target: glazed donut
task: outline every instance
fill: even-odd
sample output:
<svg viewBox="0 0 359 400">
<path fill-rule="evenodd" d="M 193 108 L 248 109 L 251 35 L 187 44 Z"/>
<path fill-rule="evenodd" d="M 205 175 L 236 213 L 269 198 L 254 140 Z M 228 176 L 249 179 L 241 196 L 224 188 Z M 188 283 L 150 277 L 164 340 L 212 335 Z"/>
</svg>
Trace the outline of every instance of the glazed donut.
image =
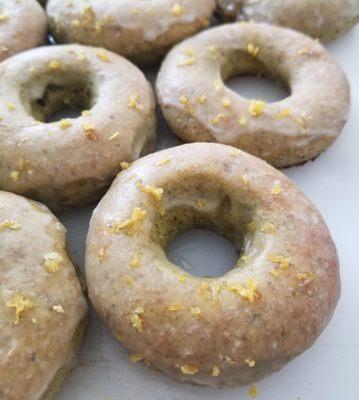
<svg viewBox="0 0 359 400">
<path fill-rule="evenodd" d="M 63 46 L 51 46 L 31 50 L 13 57 L 0 64 L 0 188 L 41 201 L 54 209 L 85 204 L 97 199 L 121 168 L 121 162 L 129 162 L 150 151 L 154 147 L 156 123 L 154 93 L 141 71 L 122 57 L 102 49 L 73 45 Z M 85 109 L 80 117 L 72 119 L 67 118 L 56 122 L 47 122 L 50 117 L 65 106 Z"/>
<path fill-rule="evenodd" d="M 250 20 L 258 22 L 264 22 L 287 27 L 303 32 L 315 38 L 325 41 L 330 41 L 335 39 L 350 29 L 359 22 L 359 0 L 248 0 L 217 0 L 218 12 L 223 19 L 232 21 L 237 20 Z"/>
<path fill-rule="evenodd" d="M 235 386 L 255 381 L 280 368 L 311 346 L 331 317 L 339 296 L 338 260 L 335 248 L 327 228 L 319 213 L 306 197 L 282 174 L 264 162 L 235 148 L 219 144 L 195 143 L 171 148 L 140 159 L 119 175 L 93 215 L 86 247 L 86 273 L 90 299 L 105 323 L 130 352 L 134 361 L 142 360 L 147 364 L 180 381 L 214 387 Z M 215 230 L 231 240 L 242 253 L 235 268 L 220 278 L 202 278 L 191 275 L 169 261 L 164 250 L 170 239 L 178 232 L 196 227 L 203 227 Z"/>
<path fill-rule="evenodd" d="M 28 0 L 24 1 L 12 0 L 0 0 L 0 61 L 12 55 L 39 45 L 45 41 L 47 26 L 46 14 L 36 0 Z"/>
<path fill-rule="evenodd" d="M 264 24 L 242 23 L 235 23 L 211 29 L 181 43 L 170 52 L 163 63 L 157 81 L 157 93 L 162 112 L 173 131 L 185 141 L 212 141 L 235 146 L 263 159 L 277 167 L 286 167 L 314 159 L 332 143 L 340 133 L 347 119 L 350 101 L 349 85 L 344 74 L 338 65 L 321 45 L 308 37 L 294 31 Z M 267 104 L 261 100 L 250 100 L 241 96 L 225 86 L 225 82 L 234 75 L 260 74 L 279 80 L 290 88 L 290 96 L 281 101 Z"/>
<path fill-rule="evenodd" d="M 0 325 L 1 329 L 0 342 L 0 399 L 5 400 L 51 400 L 67 374 L 74 366 L 76 359 L 76 353 L 81 343 L 86 324 L 87 304 L 74 268 L 66 253 L 66 230 L 45 206 L 10 193 L 0 191 Z"/>
<path fill-rule="evenodd" d="M 215 9 L 215 0 L 159 0 L 155 0 L 144 2 L 140 0 L 134 0 L 130 2 L 123 0 L 79 0 L 67 3 L 62 0 L 50 0 L 47 5 L 47 11 L 51 30 L 57 41 L 61 43 L 76 42 L 89 45 L 101 46 L 120 54 L 140 64 L 152 64 L 165 54 L 168 49 L 178 42 L 209 25 L 211 17 Z"/>
</svg>

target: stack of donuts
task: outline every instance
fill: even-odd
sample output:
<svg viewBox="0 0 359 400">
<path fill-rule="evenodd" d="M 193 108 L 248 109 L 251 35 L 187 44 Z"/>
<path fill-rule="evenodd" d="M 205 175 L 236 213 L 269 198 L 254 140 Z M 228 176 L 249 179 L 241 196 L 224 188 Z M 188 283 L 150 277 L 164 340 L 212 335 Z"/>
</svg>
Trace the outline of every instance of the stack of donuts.
<svg viewBox="0 0 359 400">
<path fill-rule="evenodd" d="M 222 387 L 252 384 L 279 369 L 312 345 L 332 317 L 340 292 L 339 266 L 336 249 L 325 223 L 313 204 L 277 168 L 291 167 L 316 158 L 335 141 L 347 121 L 350 105 L 350 88 L 345 74 L 321 43 L 343 35 L 359 21 L 359 0 L 216 0 L 131 0 L 0 0 L 0 400 L 52 400 L 67 373 L 71 370 L 85 331 L 87 318 L 86 294 L 104 323 L 129 352 L 132 361 L 141 362 L 177 380 L 203 386 Z M 230 239 L 241 254 L 231 272 L 217 278 L 204 278 L 191 275 L 169 261 L 164 253 L 168 243 L 177 233 L 197 226 L 212 229 Z M 66 248 L 66 231 L 52 212 L 93 204 L 102 198 L 92 217 L 86 247 L 86 278 L 74 267 Z M 231 77 L 248 74 L 265 76 L 280 81 L 291 93 L 283 100 L 268 104 L 260 99 L 247 99 L 225 85 Z M 187 144 L 155 152 L 157 123 L 156 103 L 172 131 Z M 141 69 L 150 65 L 160 65 L 155 94 Z M 63 109 L 82 110 L 75 117 L 55 118 Z"/>
</svg>

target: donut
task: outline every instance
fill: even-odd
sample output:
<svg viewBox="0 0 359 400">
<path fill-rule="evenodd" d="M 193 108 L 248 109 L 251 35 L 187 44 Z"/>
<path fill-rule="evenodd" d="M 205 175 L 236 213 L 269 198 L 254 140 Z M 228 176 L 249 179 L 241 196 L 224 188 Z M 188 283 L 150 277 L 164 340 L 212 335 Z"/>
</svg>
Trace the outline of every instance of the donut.
<svg viewBox="0 0 359 400">
<path fill-rule="evenodd" d="M 313 37 L 327 42 L 335 39 L 349 30 L 359 22 L 359 1 L 357 0 L 258 0 L 217 0 L 218 12 L 221 18 L 228 21 L 241 20 L 250 20 L 258 22 L 264 22 L 287 27 L 303 32 Z"/>
<path fill-rule="evenodd" d="M 179 381 L 214 387 L 223 387 L 247 384 L 256 381 L 277 370 L 311 346 L 331 318 L 339 296 L 340 288 L 336 250 L 324 221 L 313 205 L 285 176 L 263 161 L 230 146 L 211 143 L 193 143 L 179 146 L 152 154 L 133 163 L 130 168 L 120 174 L 93 214 L 86 247 L 86 277 L 91 301 L 102 319 L 114 335 L 129 351 L 133 362 L 141 361 Z M 174 265 L 166 258 L 165 249 L 170 239 L 179 232 L 196 227 L 212 229 L 230 239 L 241 253 L 235 268 L 219 278 L 196 277 Z"/>
<path fill-rule="evenodd" d="M 24 1 L 12 0 L 0 0 L 0 62 L 12 55 L 39 45 L 45 41 L 47 26 L 47 19 L 44 11 L 36 0 L 28 0 Z"/>
<path fill-rule="evenodd" d="M 86 324 L 87 306 L 76 272 L 66 253 L 66 230 L 45 206 L 17 195 L 0 191 L 0 325 L 1 329 L 0 342 L 0 399 L 5 400 L 51 400 L 68 372 L 74 367 L 77 351 L 81 343 Z"/>
<path fill-rule="evenodd" d="M 215 0 L 159 0 L 143 2 L 142 0 L 134 0 L 130 2 L 123 0 L 79 0 L 66 3 L 62 0 L 49 0 L 47 4 L 47 12 L 51 30 L 56 40 L 61 43 L 77 42 L 83 44 L 105 47 L 130 59 L 139 64 L 152 64 L 156 62 L 176 43 L 208 26 L 212 15 L 215 9 Z"/>
<path fill-rule="evenodd" d="M 342 70 L 323 47 L 312 39 L 294 31 L 264 24 L 246 23 L 234 23 L 210 29 L 181 43 L 168 54 L 161 67 L 156 84 L 159 103 L 163 114 L 175 134 L 185 141 L 204 141 L 217 142 L 238 147 L 266 161 L 279 168 L 295 165 L 313 159 L 329 147 L 340 133 L 347 119 L 350 102 L 349 84 Z M 236 93 L 226 86 L 225 82 L 234 75 L 260 74 L 279 81 L 289 88 L 290 96 L 280 101 L 268 104 L 261 99 L 247 99 Z"/>
<path fill-rule="evenodd" d="M 92 202 L 102 193 L 121 169 L 121 165 L 149 152 L 154 147 L 156 126 L 155 103 L 152 89 L 140 70 L 122 57 L 102 49 L 75 45 L 40 47 L 15 56 L 3 62 L 0 66 L 0 189 L 16 193 L 42 202 L 54 209 L 73 207 Z M 49 122 L 52 116 L 64 107 L 84 109 L 78 118 L 63 118 L 59 121 Z"/>
</svg>

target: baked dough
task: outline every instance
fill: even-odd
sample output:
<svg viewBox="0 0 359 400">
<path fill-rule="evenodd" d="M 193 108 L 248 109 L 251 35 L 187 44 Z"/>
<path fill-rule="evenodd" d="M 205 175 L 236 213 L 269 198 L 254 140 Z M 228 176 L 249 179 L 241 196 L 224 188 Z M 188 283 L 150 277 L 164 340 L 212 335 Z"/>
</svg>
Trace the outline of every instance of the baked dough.
<svg viewBox="0 0 359 400">
<path fill-rule="evenodd" d="M 233 23 L 208 30 L 182 42 L 172 50 L 164 61 L 157 79 L 157 94 L 162 113 L 172 129 L 181 139 L 191 142 L 200 141 L 210 141 L 233 145 L 265 160 L 279 168 L 295 165 L 313 159 L 329 147 L 340 133 L 347 119 L 350 102 L 349 84 L 342 70 L 321 44 L 298 32 L 265 24 L 245 23 Z M 234 75 L 260 74 L 279 81 L 289 88 L 290 96 L 281 101 L 267 104 L 260 99 L 246 99 L 225 86 L 226 81 Z"/>
<path fill-rule="evenodd" d="M 264 22 L 287 27 L 301 31 L 313 37 L 325 41 L 330 41 L 335 39 L 350 29 L 359 22 L 359 0 L 255 0 L 217 0 L 218 11 L 220 16 L 226 20 L 250 20 L 258 22 Z"/>
<path fill-rule="evenodd" d="M 80 344 L 84 332 L 87 310 L 87 304 L 74 268 L 66 253 L 66 230 L 45 206 L 10 193 L 0 191 L 0 368 L 0 399 L 5 400 L 47 400 L 51 399 L 69 370 L 75 366 L 76 352 Z"/>
<path fill-rule="evenodd" d="M 0 0 L 0 61 L 12 55 L 30 48 L 35 47 L 41 44 L 45 41 L 47 26 L 46 14 L 36 0 Z"/>
<path fill-rule="evenodd" d="M 102 193 L 121 169 L 120 162 L 130 162 L 153 149 L 156 129 L 155 102 L 152 89 L 141 71 L 122 57 L 102 49 L 75 45 L 42 47 L 15 56 L 0 65 L 0 188 L 41 201 L 54 209 L 83 205 L 96 200 Z M 64 107 L 84 108 L 81 117 L 64 119 L 56 122 L 47 122 L 51 116 Z"/>
<path fill-rule="evenodd" d="M 336 250 L 324 221 L 311 202 L 282 174 L 264 162 L 232 147 L 219 144 L 197 143 L 174 147 L 140 159 L 119 175 L 93 215 L 87 242 L 86 257 L 86 273 L 90 298 L 98 313 L 114 335 L 122 342 L 132 355 L 132 361 L 142 361 L 179 381 L 216 387 L 241 385 L 256 381 L 277 370 L 311 346 L 331 317 L 338 299 L 340 288 Z M 215 230 L 231 240 L 241 252 L 237 266 L 220 278 L 202 278 L 191 275 L 170 262 L 165 256 L 165 248 L 170 239 L 179 232 L 196 227 L 203 227 Z"/>
<path fill-rule="evenodd" d="M 128 1 L 124 0 L 79 0 L 68 2 L 61 0 L 50 0 L 47 4 L 47 10 L 51 30 L 57 41 L 61 43 L 76 42 L 89 45 L 101 46 L 120 54 L 140 64 L 151 64 L 157 61 L 173 45 L 209 25 L 211 17 L 215 9 L 215 0 L 153 0 L 149 1 L 135 0 Z"/>
</svg>

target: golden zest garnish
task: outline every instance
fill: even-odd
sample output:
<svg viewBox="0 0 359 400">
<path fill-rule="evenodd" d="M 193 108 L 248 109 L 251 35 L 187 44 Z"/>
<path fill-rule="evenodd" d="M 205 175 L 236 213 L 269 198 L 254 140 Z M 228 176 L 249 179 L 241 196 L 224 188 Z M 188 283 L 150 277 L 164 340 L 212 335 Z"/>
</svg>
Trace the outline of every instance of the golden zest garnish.
<svg viewBox="0 0 359 400">
<path fill-rule="evenodd" d="M 162 188 L 149 186 L 146 185 L 146 186 L 143 185 L 141 180 L 139 180 L 136 185 L 139 191 L 146 193 L 153 197 L 154 200 L 159 202 L 162 200 L 162 196 L 164 192 L 164 191 Z"/>
<path fill-rule="evenodd" d="M 19 180 L 20 176 L 20 171 L 16 170 L 14 172 L 13 170 L 10 174 L 10 178 L 15 182 L 17 182 Z"/>
<path fill-rule="evenodd" d="M 135 279 L 129 275 L 125 275 L 123 278 L 123 280 L 128 286 L 132 286 L 135 282 Z"/>
<path fill-rule="evenodd" d="M 245 361 L 246 364 L 251 368 L 253 368 L 254 367 L 256 363 L 253 359 L 247 358 Z"/>
<path fill-rule="evenodd" d="M 291 259 L 290 257 L 286 257 L 280 254 L 276 254 L 272 253 L 268 255 L 268 260 L 278 265 L 279 268 L 270 270 L 270 274 L 276 277 L 280 275 L 281 274 L 286 273 L 288 272 L 290 267 Z"/>
<path fill-rule="evenodd" d="M 96 53 L 95 53 L 98 58 L 103 62 L 109 62 L 110 60 L 108 54 L 103 50 L 97 50 Z"/>
<path fill-rule="evenodd" d="M 167 309 L 168 311 L 172 311 L 172 312 L 184 310 L 184 306 L 180 304 L 176 303 L 172 303 Z"/>
<path fill-rule="evenodd" d="M 94 124 L 90 124 L 86 123 L 81 125 L 84 131 L 86 137 L 90 140 L 94 141 L 98 141 L 99 139 L 99 138 L 95 130 L 95 126 Z"/>
<path fill-rule="evenodd" d="M 270 234 L 275 234 L 277 232 L 277 228 L 276 227 L 273 223 L 269 222 L 265 222 L 262 226 L 261 228 L 261 232 L 263 233 Z"/>
<path fill-rule="evenodd" d="M 6 102 L 6 106 L 9 111 L 11 111 L 15 110 L 16 107 L 14 103 L 10 102 Z"/>
<path fill-rule="evenodd" d="M 103 247 L 102 247 L 98 250 L 97 255 L 97 257 L 100 263 L 103 263 L 105 259 L 106 255 L 106 249 Z"/>
<path fill-rule="evenodd" d="M 89 110 L 83 110 L 81 114 L 82 116 L 86 117 L 91 115 L 91 111 Z"/>
<path fill-rule="evenodd" d="M 107 140 L 112 141 L 120 135 L 120 132 L 118 131 L 114 133 L 109 137 L 109 139 Z"/>
<path fill-rule="evenodd" d="M 171 160 L 167 158 L 168 159 L 164 159 L 156 163 L 155 166 L 164 166 L 170 163 Z"/>
<path fill-rule="evenodd" d="M 200 318 L 201 314 L 201 309 L 198 307 L 191 307 L 190 310 L 190 312 L 194 317 L 199 318 Z"/>
<path fill-rule="evenodd" d="M 202 208 L 206 207 L 207 203 L 204 199 L 198 199 L 196 202 L 196 204 L 198 208 Z"/>
<path fill-rule="evenodd" d="M 223 357 L 225 358 L 226 363 L 230 365 L 234 365 L 237 364 L 231 357 L 227 356 Z"/>
<path fill-rule="evenodd" d="M 143 356 L 136 354 L 134 354 L 130 356 L 130 361 L 135 364 L 143 360 L 144 358 Z"/>
<path fill-rule="evenodd" d="M 260 47 L 256 46 L 251 43 L 250 42 L 247 46 L 247 51 L 251 56 L 256 57 L 257 57 L 258 54 L 260 50 Z"/>
<path fill-rule="evenodd" d="M 248 124 L 248 120 L 246 116 L 240 116 L 238 120 L 239 124 L 242 126 L 246 126 Z"/>
<path fill-rule="evenodd" d="M 72 124 L 71 120 L 67 119 L 62 119 L 59 123 L 60 127 L 63 129 L 67 129 L 72 126 Z"/>
<path fill-rule="evenodd" d="M 134 235 L 142 230 L 142 224 L 147 214 L 147 211 L 141 209 L 140 207 L 135 207 L 130 218 L 123 221 L 114 221 L 108 228 L 109 233 L 114 234 L 120 234 L 122 230 L 126 235 L 130 236 L 134 236 Z"/>
<path fill-rule="evenodd" d="M 221 372 L 218 366 L 214 365 L 216 366 L 213 366 L 211 376 L 213 377 L 217 377 L 219 376 Z"/>
<path fill-rule="evenodd" d="M 188 67 L 188 66 L 196 64 L 197 60 L 195 56 L 193 56 L 191 57 L 186 60 L 180 61 L 177 65 L 180 67 Z"/>
<path fill-rule="evenodd" d="M 276 184 L 271 191 L 271 194 L 275 196 L 279 195 L 280 193 L 281 195 L 281 186 L 278 184 Z"/>
<path fill-rule="evenodd" d="M 142 255 L 141 253 L 135 253 L 132 258 L 131 262 L 130 263 L 130 267 L 133 268 L 139 268 L 141 263 Z"/>
<path fill-rule="evenodd" d="M 227 98 L 223 98 L 222 101 L 222 105 L 226 108 L 230 108 L 231 106 L 231 100 Z"/>
<path fill-rule="evenodd" d="M 143 105 L 139 102 L 137 94 L 133 94 L 129 97 L 128 104 L 128 108 L 135 109 L 136 109 L 139 111 L 143 110 L 144 109 Z"/>
<path fill-rule="evenodd" d="M 189 365 L 184 365 L 180 367 L 182 373 L 184 374 L 191 375 L 196 375 L 194 374 L 198 373 L 198 367 L 196 365 L 192 364 L 187 364 Z"/>
<path fill-rule="evenodd" d="M 234 149 L 230 150 L 230 151 L 229 155 L 234 158 L 239 156 L 241 154 L 241 150 L 239 149 Z"/>
<path fill-rule="evenodd" d="M 220 292 L 222 288 L 220 284 L 209 283 L 203 282 L 198 289 L 198 293 L 201 297 L 205 299 L 209 299 L 213 301 L 217 301 L 219 296 L 219 292 Z"/>
<path fill-rule="evenodd" d="M 35 304 L 32 300 L 24 298 L 21 294 L 15 294 L 6 304 L 7 307 L 16 309 L 15 310 L 15 318 L 14 323 L 16 326 L 19 322 L 23 312 L 24 312 L 31 309 L 35 306 Z"/>
<path fill-rule="evenodd" d="M 205 95 L 201 95 L 197 97 L 198 102 L 203 105 L 204 104 L 206 103 L 207 99 L 207 97 Z"/>
<path fill-rule="evenodd" d="M 251 303 L 252 303 L 256 300 L 261 298 L 261 294 L 259 292 L 257 288 L 257 284 L 254 280 L 253 278 L 247 278 L 246 283 L 245 285 L 239 283 L 235 284 L 228 283 L 228 289 L 236 293 L 245 300 L 250 302 Z"/>
<path fill-rule="evenodd" d="M 122 161 L 120 164 L 122 170 L 125 170 L 129 168 L 130 167 L 130 163 L 125 161 Z"/>
<path fill-rule="evenodd" d="M 21 229 L 21 225 L 15 221 L 7 219 L 0 223 L 0 232 L 6 229 L 13 230 L 15 230 L 16 231 Z"/>
<path fill-rule="evenodd" d="M 136 330 L 139 334 L 140 333 L 143 331 L 143 325 L 142 316 L 144 313 L 144 309 L 141 307 L 137 307 L 139 308 L 136 308 L 130 318 L 132 325 Z"/>
<path fill-rule="evenodd" d="M 50 61 L 48 65 L 48 69 L 51 71 L 55 71 L 61 69 L 61 65 L 60 61 L 56 60 L 51 60 L 53 61 Z"/>
<path fill-rule="evenodd" d="M 63 306 L 61 305 L 55 305 L 51 308 L 56 312 L 62 314 L 65 312 Z"/>
<path fill-rule="evenodd" d="M 292 113 L 290 109 L 288 108 L 281 110 L 275 117 L 275 119 L 280 120 L 285 118 L 291 116 Z"/>
<path fill-rule="evenodd" d="M 250 398 L 254 398 L 258 396 L 258 389 L 256 385 L 257 384 L 254 384 L 250 386 L 248 390 L 248 395 Z"/>
<path fill-rule="evenodd" d="M 148 186 L 149 185 L 144 186 L 141 180 L 139 180 L 136 185 L 137 185 L 138 190 L 149 195 L 157 204 L 159 208 L 160 214 L 163 215 L 165 214 L 165 210 L 162 206 L 162 196 L 164 192 L 163 188 Z"/>
<path fill-rule="evenodd" d="M 300 281 L 309 282 L 314 280 L 317 279 L 317 275 L 315 273 L 311 272 L 304 272 L 302 273 L 298 273 L 296 276 L 296 278 Z"/>
<path fill-rule="evenodd" d="M 243 174 L 242 177 L 242 181 L 245 186 L 249 186 L 249 178 L 247 174 Z"/>
<path fill-rule="evenodd" d="M 185 14 L 185 9 L 180 4 L 176 3 L 172 6 L 171 10 L 171 14 L 176 17 L 179 17 Z"/>
<path fill-rule="evenodd" d="M 43 266 L 46 271 L 50 273 L 52 272 L 56 272 L 59 270 L 60 266 L 63 261 L 63 259 L 62 255 L 56 252 L 50 252 L 44 255 L 44 259 Z"/>
<path fill-rule="evenodd" d="M 225 119 L 225 115 L 221 113 L 220 113 L 216 116 L 211 118 L 210 120 L 210 124 L 213 125 L 217 125 L 221 120 Z"/>
<path fill-rule="evenodd" d="M 264 101 L 260 100 L 251 100 L 249 107 L 249 114 L 254 117 L 260 117 L 264 112 L 265 106 L 266 108 L 266 104 Z"/>
</svg>

